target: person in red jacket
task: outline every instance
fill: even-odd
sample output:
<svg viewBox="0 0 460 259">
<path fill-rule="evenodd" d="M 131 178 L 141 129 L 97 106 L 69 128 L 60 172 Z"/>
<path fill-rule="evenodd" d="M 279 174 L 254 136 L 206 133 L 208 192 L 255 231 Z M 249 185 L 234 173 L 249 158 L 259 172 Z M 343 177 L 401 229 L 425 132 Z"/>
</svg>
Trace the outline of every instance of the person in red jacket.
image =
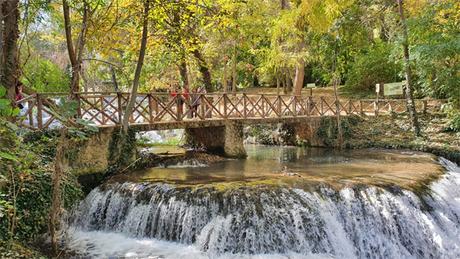
<svg viewBox="0 0 460 259">
<path fill-rule="evenodd" d="M 175 99 L 177 110 L 177 119 L 180 120 L 182 119 L 183 110 L 184 98 L 183 100 L 182 94 L 177 91 L 176 87 L 173 87 L 170 93 L 170 96 Z"/>
<path fill-rule="evenodd" d="M 23 99 L 24 98 L 23 93 L 23 84 L 20 82 L 19 82 L 16 87 L 15 90 L 16 93 L 15 98 L 16 105 L 19 109 L 23 109 L 25 107 L 20 103 L 16 103 L 19 101 Z"/>
</svg>

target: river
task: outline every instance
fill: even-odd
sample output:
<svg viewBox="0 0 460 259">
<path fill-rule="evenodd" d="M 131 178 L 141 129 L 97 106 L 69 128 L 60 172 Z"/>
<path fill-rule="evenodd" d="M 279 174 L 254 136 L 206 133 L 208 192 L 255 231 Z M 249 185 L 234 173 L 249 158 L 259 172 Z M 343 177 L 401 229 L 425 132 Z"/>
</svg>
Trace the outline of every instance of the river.
<svg viewBox="0 0 460 259">
<path fill-rule="evenodd" d="M 307 149 L 294 147 L 272 147 L 247 145 L 248 158 L 244 160 L 228 160 L 208 165 L 189 160 L 174 166 L 152 168 L 130 173 L 123 177 L 115 177 L 92 191 L 67 218 L 67 230 L 63 239 L 68 248 L 88 257 L 195 258 L 460 258 L 460 168 L 448 160 L 419 152 L 380 150 L 376 149 L 350 150 Z"/>
</svg>

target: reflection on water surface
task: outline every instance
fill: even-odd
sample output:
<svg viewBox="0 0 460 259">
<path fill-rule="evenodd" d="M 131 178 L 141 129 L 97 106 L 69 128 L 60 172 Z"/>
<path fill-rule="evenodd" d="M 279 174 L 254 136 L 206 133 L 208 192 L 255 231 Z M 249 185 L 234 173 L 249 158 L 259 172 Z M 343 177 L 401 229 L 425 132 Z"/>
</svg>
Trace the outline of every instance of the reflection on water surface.
<svg viewBox="0 0 460 259">
<path fill-rule="evenodd" d="M 186 161 L 181 164 L 164 168 L 151 168 L 131 173 L 129 177 L 131 181 L 150 182 L 164 182 L 191 185 L 217 183 L 221 184 L 240 183 L 260 183 L 300 185 L 314 183 L 326 183 L 337 187 L 358 183 L 380 185 L 396 184 L 405 187 L 413 187 L 418 184 L 428 182 L 440 175 L 442 169 L 433 155 L 420 152 L 374 149 L 352 150 L 342 150 L 310 148 L 246 145 L 248 156 L 247 160 L 228 160 L 205 166 L 194 161 Z M 288 175 L 281 173 L 286 166 Z"/>
</svg>

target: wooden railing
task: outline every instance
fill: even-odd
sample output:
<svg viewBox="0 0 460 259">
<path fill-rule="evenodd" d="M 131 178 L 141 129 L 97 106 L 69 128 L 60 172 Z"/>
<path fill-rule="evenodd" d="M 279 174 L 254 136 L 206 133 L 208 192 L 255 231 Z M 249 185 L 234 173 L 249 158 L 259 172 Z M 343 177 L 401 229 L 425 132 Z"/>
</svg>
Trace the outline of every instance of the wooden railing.
<svg viewBox="0 0 460 259">
<path fill-rule="evenodd" d="M 225 94 L 221 93 L 203 94 L 190 94 L 187 99 L 180 95 L 173 97 L 166 93 L 152 93 L 148 94 L 139 94 L 136 99 L 133 111 L 129 119 L 131 125 L 146 124 L 195 121 L 241 119 L 254 120 L 259 119 L 333 116 L 339 114 L 345 116 L 352 114 L 374 116 L 381 114 L 402 113 L 406 111 L 405 101 L 401 99 L 384 99 L 379 101 L 366 99 L 361 100 L 343 99 L 336 100 L 329 97 L 298 96 L 265 94 Z M 114 92 L 108 93 L 76 93 L 76 99 L 78 106 L 77 111 L 78 117 L 91 122 L 97 126 L 115 126 L 121 124 L 130 95 L 126 93 Z M 41 129 L 59 126 L 59 117 L 56 108 L 66 95 L 59 93 L 49 93 L 45 94 L 34 94 L 19 101 L 24 107 L 21 112 L 20 121 L 24 126 L 33 129 Z M 438 110 L 443 101 L 439 100 L 416 100 L 417 111 L 430 112 Z"/>
</svg>

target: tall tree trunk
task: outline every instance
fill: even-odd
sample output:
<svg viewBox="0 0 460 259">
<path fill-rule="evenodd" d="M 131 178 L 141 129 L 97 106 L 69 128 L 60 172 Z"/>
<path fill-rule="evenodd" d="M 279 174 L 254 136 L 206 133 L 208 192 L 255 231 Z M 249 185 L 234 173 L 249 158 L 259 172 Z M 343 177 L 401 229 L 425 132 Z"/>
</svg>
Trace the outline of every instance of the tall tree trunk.
<svg viewBox="0 0 460 259">
<path fill-rule="evenodd" d="M 276 74 L 276 83 L 277 95 L 280 95 L 280 82 L 278 74 Z"/>
<path fill-rule="evenodd" d="M 113 66 L 110 66 L 111 73 L 111 77 L 114 88 L 114 89 L 117 93 L 119 90 L 118 82 L 117 79 L 115 70 Z"/>
<path fill-rule="evenodd" d="M 3 19 L 0 23 L 3 23 L 3 33 L 2 37 L 3 41 L 2 48 L 2 58 L 0 66 L 1 72 L 0 84 L 7 88 L 7 95 L 10 100 L 14 102 L 15 98 L 16 87 L 19 77 L 18 52 L 18 47 L 19 29 L 18 25 L 19 15 L 19 0 L 4 0 L 1 7 L 2 17 Z"/>
<path fill-rule="evenodd" d="M 3 72 L 3 54 L 4 48 L 3 50 L 4 44 L 4 17 L 3 12 L 4 4 L 5 0 L 0 0 L 0 83 L 2 82 Z"/>
<path fill-rule="evenodd" d="M 340 79 L 335 76 L 334 77 L 333 82 L 334 94 L 335 98 L 336 114 L 336 118 L 338 134 L 337 139 L 337 147 L 340 149 L 342 149 L 343 143 L 343 135 L 341 123 L 340 108 L 340 104 L 337 89 L 337 87 L 340 81 Z M 334 74 L 336 73 L 334 70 Z"/>
<path fill-rule="evenodd" d="M 280 5 L 282 10 L 285 10 L 290 8 L 289 0 L 280 0 Z"/>
<path fill-rule="evenodd" d="M 222 83 L 223 91 L 226 92 L 227 92 L 228 87 L 227 83 L 228 85 L 227 69 L 227 63 L 226 60 L 223 68 L 223 76 Z"/>
<path fill-rule="evenodd" d="M 185 88 L 189 88 L 189 83 L 187 75 L 187 65 L 184 59 L 179 65 L 179 70 L 182 82 L 183 82 L 183 87 Z"/>
<path fill-rule="evenodd" d="M 72 70 L 71 75 L 71 80 L 70 91 L 72 94 L 80 91 L 79 83 L 80 81 L 81 66 L 84 47 L 87 29 L 89 6 L 87 0 L 83 1 L 84 5 L 83 11 L 82 26 L 77 42 L 77 48 L 75 49 L 73 44 L 71 24 L 70 17 L 70 9 L 67 0 L 63 0 L 62 5 L 63 3 L 64 26 L 65 30 L 66 41 L 69 58 Z"/>
<path fill-rule="evenodd" d="M 192 53 L 196 59 L 197 59 L 200 72 L 202 75 L 204 84 L 207 91 L 208 92 L 212 92 L 212 83 L 211 74 L 209 70 L 208 66 L 204 58 L 201 53 L 198 49 L 194 49 Z"/>
<path fill-rule="evenodd" d="M 290 69 L 287 70 L 288 76 L 288 92 L 292 92 L 293 88 L 293 84 L 295 79 L 295 73 L 292 72 L 296 72 Z"/>
<path fill-rule="evenodd" d="M 126 136 L 128 133 L 129 122 L 129 118 L 133 111 L 134 105 L 136 100 L 140 77 L 145 55 L 148 35 L 148 17 L 150 6 L 150 0 L 145 0 L 144 5 L 143 24 L 143 28 L 140 49 L 133 82 L 130 98 L 123 117 L 122 128 L 122 133 Z"/>
<path fill-rule="evenodd" d="M 60 137 L 59 137 L 56 149 L 54 169 L 54 173 L 52 177 L 52 194 L 51 207 L 49 217 L 49 229 L 52 247 L 54 255 L 58 255 L 58 242 L 59 220 L 61 212 L 62 195 L 61 186 L 62 179 L 64 175 L 66 164 L 65 156 L 64 151 L 67 146 L 67 128 L 63 126 L 60 130 Z"/>
<path fill-rule="evenodd" d="M 286 86 L 285 89 L 284 93 L 286 94 L 292 91 L 292 82 L 291 73 L 289 73 L 289 69 L 287 69 L 287 71 L 285 75 L 285 83 L 286 81 L 285 86 Z"/>
<path fill-rule="evenodd" d="M 305 72 L 305 61 L 303 57 L 299 57 L 297 61 L 295 72 L 294 87 L 293 95 L 295 95 L 300 96 L 303 87 Z M 305 47 L 305 42 L 303 38 L 299 38 L 299 43 L 297 47 L 299 52 L 302 53 Z"/>
<path fill-rule="evenodd" d="M 300 97 L 303 86 L 305 73 L 305 62 L 302 57 L 301 59 L 298 60 L 298 63 L 296 67 L 296 71 L 295 75 L 294 86 L 293 94 Z"/>
<path fill-rule="evenodd" d="M 408 39 L 408 34 L 407 25 L 404 14 L 403 5 L 403 0 L 397 0 L 400 19 L 403 32 L 403 40 L 402 44 L 404 55 L 404 62 L 406 82 L 405 91 L 407 107 L 412 124 L 414 132 L 417 137 L 421 135 L 420 127 L 416 110 L 415 103 L 413 98 L 412 83 L 412 78 L 410 64 L 409 46 Z"/>
<path fill-rule="evenodd" d="M 190 69 L 190 66 L 188 70 L 187 68 L 187 76 L 188 82 L 190 86 L 194 85 L 194 81 L 195 83 L 193 76 L 192 69 Z"/>
<path fill-rule="evenodd" d="M 233 47 L 232 60 L 232 92 L 236 93 L 237 83 L 237 57 L 236 40 Z"/>
</svg>

